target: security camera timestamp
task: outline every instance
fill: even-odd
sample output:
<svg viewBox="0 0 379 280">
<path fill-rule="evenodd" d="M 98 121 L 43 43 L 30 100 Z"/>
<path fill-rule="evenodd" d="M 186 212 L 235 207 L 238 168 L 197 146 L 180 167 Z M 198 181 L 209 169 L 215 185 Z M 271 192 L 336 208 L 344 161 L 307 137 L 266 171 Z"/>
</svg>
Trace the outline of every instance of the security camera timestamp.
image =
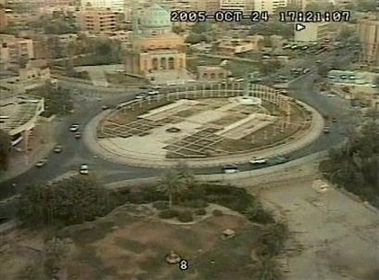
<svg viewBox="0 0 379 280">
<path fill-rule="evenodd" d="M 204 11 L 193 11 L 177 10 L 171 12 L 171 22 L 194 22 L 192 23 L 201 22 L 205 22 L 209 20 L 212 20 L 216 22 L 239 22 L 243 20 L 249 20 L 252 22 L 265 22 L 269 21 L 269 16 L 268 12 L 264 11 L 253 11 L 249 14 L 245 14 L 241 11 L 231 10 L 224 10 L 216 11 L 215 13 L 211 14 Z"/>
<path fill-rule="evenodd" d="M 350 19 L 350 11 L 327 11 L 323 12 L 311 11 L 304 11 L 306 12 L 298 11 L 287 11 L 285 12 L 279 12 L 279 21 L 284 22 L 348 22 Z"/>
</svg>

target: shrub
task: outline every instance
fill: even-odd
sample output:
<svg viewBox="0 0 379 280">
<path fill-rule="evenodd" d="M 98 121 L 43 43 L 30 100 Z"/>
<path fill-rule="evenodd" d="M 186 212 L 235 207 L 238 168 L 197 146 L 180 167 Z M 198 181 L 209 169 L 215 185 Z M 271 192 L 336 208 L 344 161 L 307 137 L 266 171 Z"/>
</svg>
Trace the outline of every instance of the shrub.
<svg viewBox="0 0 379 280">
<path fill-rule="evenodd" d="M 200 208 L 195 210 L 195 214 L 201 216 L 206 215 L 207 212 L 206 211 L 204 208 Z"/>
<path fill-rule="evenodd" d="M 157 201 L 153 203 L 153 207 L 157 209 L 158 210 L 163 210 L 168 209 L 168 203 L 165 201 Z"/>
<path fill-rule="evenodd" d="M 223 216 L 223 212 L 221 210 L 217 209 L 216 209 L 212 211 L 212 214 L 217 217 L 218 216 Z"/>
<path fill-rule="evenodd" d="M 203 200 L 199 199 L 194 199 L 196 200 L 187 200 L 182 203 L 183 206 L 193 208 L 203 208 L 208 206 L 208 203 Z"/>
<path fill-rule="evenodd" d="M 158 216 L 163 219 L 170 219 L 178 216 L 178 211 L 172 209 L 168 209 L 166 210 L 162 210 L 159 214 Z"/>
<path fill-rule="evenodd" d="M 178 216 L 178 220 L 181 222 L 189 222 L 193 221 L 193 216 L 191 211 L 187 210 L 183 211 L 181 211 Z"/>
<path fill-rule="evenodd" d="M 272 214 L 268 211 L 263 208 L 260 204 L 257 204 L 253 207 L 251 207 L 246 210 L 245 215 L 246 217 L 249 221 L 264 224 L 270 224 L 275 222 L 275 221 Z"/>
</svg>

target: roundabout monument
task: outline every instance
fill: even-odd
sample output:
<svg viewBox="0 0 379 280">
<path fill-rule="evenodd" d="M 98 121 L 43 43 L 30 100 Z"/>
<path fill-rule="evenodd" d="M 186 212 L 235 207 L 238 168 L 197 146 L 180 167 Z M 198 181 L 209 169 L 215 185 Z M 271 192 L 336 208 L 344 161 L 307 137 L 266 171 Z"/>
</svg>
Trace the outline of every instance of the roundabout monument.
<svg viewBox="0 0 379 280">
<path fill-rule="evenodd" d="M 281 94 L 274 89 L 261 85 L 252 84 L 241 88 L 241 84 L 231 84 L 223 85 L 219 84 L 211 86 L 195 86 L 180 90 L 128 102 L 114 110 L 104 112 L 93 121 L 92 125 L 97 127 L 96 134 L 88 134 L 96 145 L 91 145 L 94 152 L 109 160 L 130 165 L 161 168 L 174 166 L 181 161 L 185 161 L 190 167 L 206 167 L 234 163 L 245 163 L 255 156 L 269 157 L 286 154 L 306 146 L 318 138 L 323 128 L 323 117 L 311 107 L 292 98 Z"/>
</svg>

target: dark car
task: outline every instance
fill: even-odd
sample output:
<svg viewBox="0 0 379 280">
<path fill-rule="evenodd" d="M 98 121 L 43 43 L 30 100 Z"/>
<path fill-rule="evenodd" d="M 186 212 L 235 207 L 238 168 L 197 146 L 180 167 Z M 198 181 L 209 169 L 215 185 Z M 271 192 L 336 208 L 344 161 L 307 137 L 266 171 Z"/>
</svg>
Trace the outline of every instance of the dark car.
<svg viewBox="0 0 379 280">
<path fill-rule="evenodd" d="M 278 156 L 273 158 L 272 157 L 271 162 L 274 164 L 282 164 L 288 162 L 289 162 L 289 157 L 285 156 Z"/>
</svg>

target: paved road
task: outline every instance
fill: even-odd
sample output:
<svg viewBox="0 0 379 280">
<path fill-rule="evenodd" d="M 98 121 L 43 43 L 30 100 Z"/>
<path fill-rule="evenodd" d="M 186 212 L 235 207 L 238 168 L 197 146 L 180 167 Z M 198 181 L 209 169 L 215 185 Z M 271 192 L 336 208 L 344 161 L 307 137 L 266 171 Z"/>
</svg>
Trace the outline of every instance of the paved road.
<svg viewBox="0 0 379 280">
<path fill-rule="evenodd" d="M 68 171 L 77 170 L 82 163 L 88 163 L 91 169 L 95 170 L 101 182 L 105 183 L 114 181 L 158 175 L 162 171 L 152 169 L 132 167 L 111 163 L 100 158 L 94 157 L 84 145 L 81 140 L 74 139 L 73 134 L 67 130 L 71 123 L 79 123 L 84 126 L 96 115 L 101 111 L 101 106 L 105 104 L 112 105 L 127 101 L 133 98 L 134 94 L 131 92 L 123 94 L 105 94 L 100 90 L 92 90 L 88 93 L 88 85 L 81 85 L 66 82 L 61 85 L 70 89 L 79 88 L 83 89 L 85 94 L 75 95 L 74 99 L 77 106 L 75 113 L 66 118 L 63 118 L 57 128 L 57 137 L 64 148 L 61 154 L 50 154 L 48 164 L 44 167 L 40 169 L 32 168 L 25 173 L 9 181 L 0 184 L 0 200 L 10 196 L 21 189 L 27 184 L 34 183 L 42 183 L 50 180 Z M 313 91 L 313 82 L 317 75 L 313 73 L 301 78 L 291 85 L 293 89 L 295 97 L 313 106 L 323 114 L 345 120 L 332 125 L 330 134 L 321 136 L 317 141 L 305 148 L 288 155 L 292 158 L 296 158 L 326 149 L 341 142 L 344 138 L 343 134 L 352 120 L 353 115 L 350 110 L 348 102 L 336 98 L 332 99 L 322 95 Z M 207 174 L 220 172 L 220 168 L 207 168 L 209 169 L 193 170 L 198 174 Z M 248 170 L 256 167 L 247 164 L 240 166 L 240 170 Z M 12 183 L 17 183 L 17 191 L 11 187 Z M 96 99 L 102 97 L 101 101 Z M 283 71 L 287 71 L 290 69 L 284 69 Z M 341 60 L 346 58 L 340 57 Z"/>
</svg>

